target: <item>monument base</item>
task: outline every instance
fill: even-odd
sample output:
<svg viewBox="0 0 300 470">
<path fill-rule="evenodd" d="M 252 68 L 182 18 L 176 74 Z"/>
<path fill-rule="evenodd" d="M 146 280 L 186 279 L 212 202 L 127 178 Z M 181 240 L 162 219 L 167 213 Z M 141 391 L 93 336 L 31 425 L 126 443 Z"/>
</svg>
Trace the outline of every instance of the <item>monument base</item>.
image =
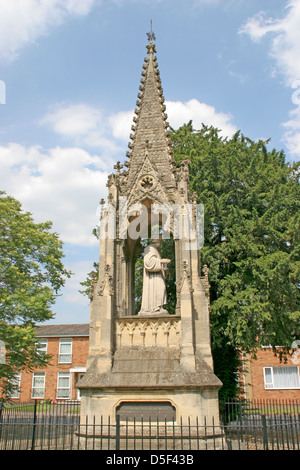
<svg viewBox="0 0 300 470">
<path fill-rule="evenodd" d="M 226 444 L 224 435 L 219 422 L 218 393 L 215 389 L 206 388 L 195 390 L 174 390 L 170 389 L 160 390 L 150 390 L 82 389 L 80 430 L 79 435 L 81 448 L 94 448 L 124 450 L 166 450 L 193 450 L 224 449 Z"/>
<path fill-rule="evenodd" d="M 182 364 L 181 351 L 175 348 L 142 348 L 125 348 L 117 350 L 114 355 L 111 369 L 101 373 L 99 369 L 99 362 L 96 356 L 79 385 L 81 393 L 81 421 L 95 422 L 99 424 L 101 418 L 115 426 L 117 416 L 140 418 L 148 419 L 164 421 L 166 417 L 177 424 L 186 423 L 190 419 L 198 420 L 199 425 L 205 425 L 205 419 L 208 426 L 219 426 L 219 416 L 218 393 L 221 383 L 206 362 L 196 357 L 194 370 L 184 368 Z M 126 402 L 127 409 L 123 408 Z"/>
<path fill-rule="evenodd" d="M 208 389 L 192 390 L 137 390 L 119 391 L 111 389 L 104 390 L 90 389 L 81 389 L 81 422 L 86 422 L 98 424 L 103 420 L 107 423 L 116 424 L 117 416 L 120 415 L 123 420 L 141 419 L 142 416 L 145 421 L 150 419 L 154 422 L 165 422 L 166 419 L 179 425 L 181 423 L 187 425 L 190 419 L 198 422 L 199 426 L 219 426 L 218 391 Z M 138 411 L 139 405 L 144 405 L 142 411 Z M 127 413 L 121 409 L 126 404 Z M 137 409 L 135 416 L 133 414 L 133 409 Z M 174 413 L 169 410 L 172 406 Z M 156 403 L 159 409 L 155 408 Z"/>
</svg>

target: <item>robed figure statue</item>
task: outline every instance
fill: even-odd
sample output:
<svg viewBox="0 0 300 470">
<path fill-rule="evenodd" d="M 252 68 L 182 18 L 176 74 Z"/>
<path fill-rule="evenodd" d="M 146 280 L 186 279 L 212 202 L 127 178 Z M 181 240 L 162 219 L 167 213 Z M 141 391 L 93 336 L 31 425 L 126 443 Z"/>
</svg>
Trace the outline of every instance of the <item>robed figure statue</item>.
<svg viewBox="0 0 300 470">
<path fill-rule="evenodd" d="M 167 304 L 167 298 L 165 278 L 167 268 L 167 264 L 172 260 L 166 259 L 162 259 L 158 250 L 159 242 L 153 241 L 150 245 L 145 248 L 144 257 L 143 282 L 143 288 L 141 309 L 138 315 L 161 314 L 167 314 L 169 313 L 162 307 Z"/>
</svg>

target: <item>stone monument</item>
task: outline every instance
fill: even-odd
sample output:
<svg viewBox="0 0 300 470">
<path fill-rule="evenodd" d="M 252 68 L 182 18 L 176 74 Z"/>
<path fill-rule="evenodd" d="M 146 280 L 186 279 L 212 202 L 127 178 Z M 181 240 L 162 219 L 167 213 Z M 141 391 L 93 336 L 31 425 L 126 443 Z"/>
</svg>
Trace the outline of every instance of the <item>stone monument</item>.
<svg viewBox="0 0 300 470">
<path fill-rule="evenodd" d="M 183 417 L 214 417 L 216 425 L 219 419 L 218 402 L 218 391 L 222 384 L 214 374 L 210 341 L 208 268 L 200 266 L 197 239 L 195 249 L 196 199 L 189 194 L 189 169 L 187 159 L 177 168 L 173 157 L 163 93 L 157 61 L 155 39 L 153 32 L 148 35 L 147 54 L 144 60 L 141 82 L 133 122 L 129 146 L 124 165 L 119 162 L 113 167 L 116 171 L 109 176 L 107 206 L 103 200 L 100 227 L 100 250 L 98 279 L 92 285 L 90 313 L 90 342 L 86 373 L 80 383 L 82 422 L 88 416 L 90 423 L 94 418 L 99 424 L 101 416 L 114 424 L 117 416 L 138 416 L 142 412 L 145 418 L 149 416 L 168 416 L 176 421 Z M 171 259 L 162 259 L 158 244 L 166 235 L 173 239 L 176 280 L 176 310 L 171 314 L 168 310 L 165 276 Z M 135 312 L 135 262 L 144 250 L 142 303 L 139 311 Z M 149 230 L 153 218 L 157 221 L 160 229 L 156 238 Z M 145 247 L 141 241 L 147 237 L 152 239 L 152 243 Z M 189 209 L 189 223 L 185 224 L 185 208 Z M 179 228 L 185 225 L 185 233 L 179 233 Z"/>
</svg>

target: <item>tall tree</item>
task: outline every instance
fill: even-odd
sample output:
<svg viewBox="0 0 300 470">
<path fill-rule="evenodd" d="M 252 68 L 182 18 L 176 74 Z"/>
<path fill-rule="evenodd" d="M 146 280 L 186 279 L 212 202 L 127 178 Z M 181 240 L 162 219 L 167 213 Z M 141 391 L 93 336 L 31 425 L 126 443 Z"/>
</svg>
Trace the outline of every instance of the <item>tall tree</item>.
<svg viewBox="0 0 300 470">
<path fill-rule="evenodd" d="M 64 267 L 62 261 L 63 255 L 62 244 L 57 233 L 51 232 L 52 222 L 34 223 L 31 213 L 23 211 L 20 202 L 0 191 L 0 340 L 5 347 L 5 358 L 0 361 L 0 377 L 1 391 L 0 400 L 8 398 L 12 385 L 12 380 L 15 373 L 21 370 L 28 370 L 45 364 L 47 357 L 39 352 L 36 348 L 35 324 L 51 319 L 53 315 L 51 308 L 55 302 L 56 297 L 65 280 L 70 274 Z"/>
<path fill-rule="evenodd" d="M 299 284 L 299 245 L 300 221 L 299 164 L 287 163 L 283 152 L 267 150 L 268 141 L 253 142 L 238 132 L 230 139 L 221 138 L 217 129 L 204 126 L 197 132 L 190 122 L 172 133 L 174 155 L 178 164 L 186 155 L 190 161 L 190 187 L 198 196 L 198 202 L 205 205 L 205 241 L 201 253 L 202 262 L 210 267 L 211 299 L 211 320 L 212 342 L 217 355 L 226 348 L 239 348 L 246 352 L 254 352 L 262 345 L 283 346 L 287 352 L 300 333 Z"/>
</svg>

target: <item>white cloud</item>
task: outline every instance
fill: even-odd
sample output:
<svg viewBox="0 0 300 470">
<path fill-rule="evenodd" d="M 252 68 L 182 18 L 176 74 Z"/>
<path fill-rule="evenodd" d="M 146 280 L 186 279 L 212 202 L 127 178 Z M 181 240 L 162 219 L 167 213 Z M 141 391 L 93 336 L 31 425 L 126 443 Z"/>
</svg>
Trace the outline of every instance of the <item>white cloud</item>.
<svg viewBox="0 0 300 470">
<path fill-rule="evenodd" d="M 113 136 L 118 139 L 120 139 L 124 141 L 129 140 L 129 136 L 131 131 L 131 125 L 133 124 L 133 120 L 134 112 L 132 111 L 126 111 L 124 112 L 120 112 L 114 115 L 110 116 L 109 121 L 109 123 L 112 129 Z"/>
<path fill-rule="evenodd" d="M 270 55 L 274 58 L 280 71 L 284 76 L 287 84 L 291 86 L 293 81 L 300 78 L 300 63 L 299 59 L 300 51 L 300 0 L 291 0 L 287 2 L 285 10 L 286 14 L 283 18 L 276 18 L 268 17 L 265 12 L 260 12 L 256 15 L 248 20 L 240 29 L 240 33 L 246 33 L 254 41 L 259 41 L 268 34 L 272 36 L 271 41 Z"/>
<path fill-rule="evenodd" d="M 11 1 L 5 0 L 0 0 L 0 58 L 9 61 L 14 60 L 23 47 L 33 43 L 41 36 L 48 34 L 52 28 L 63 23 L 72 17 L 77 16 L 87 15 L 91 10 L 98 0 L 15 0 Z"/>
<path fill-rule="evenodd" d="M 177 128 L 191 120 L 193 121 L 194 128 L 199 129 L 202 127 L 202 123 L 209 126 L 211 125 L 220 129 L 220 135 L 231 137 L 236 131 L 238 129 L 230 122 L 233 117 L 229 114 L 218 112 L 213 106 L 200 102 L 196 99 L 192 99 L 184 103 L 180 101 L 175 102 L 167 101 L 166 103 L 168 118 L 171 127 Z"/>
<path fill-rule="evenodd" d="M 95 6 L 111 3 L 122 8 L 128 1 L 136 2 L 141 0 L 0 0 L 0 61 L 9 62 L 14 61 L 23 48 L 35 43 L 41 37 L 50 34 L 53 29 L 75 17 L 88 15 L 92 11 Z M 159 3 L 163 0 L 143 0 L 146 3 Z"/>
<path fill-rule="evenodd" d="M 282 139 L 285 144 L 289 150 L 290 153 L 295 156 L 300 156 L 300 106 L 297 107 L 290 112 L 290 118 L 292 118 L 281 125 L 287 130 L 284 134 Z"/>
<path fill-rule="evenodd" d="M 260 11 L 255 15 L 247 20 L 247 22 L 241 27 L 239 32 L 242 33 L 248 34 L 253 41 L 259 42 L 266 33 L 271 32 L 279 31 L 281 29 L 280 20 L 275 20 L 272 18 L 266 18 L 266 12 Z"/>
<path fill-rule="evenodd" d="M 55 105 L 41 120 L 39 124 L 49 126 L 55 132 L 65 139 L 70 143 L 80 147 L 97 148 L 97 151 L 102 154 L 102 159 L 112 166 L 114 160 L 114 156 L 120 153 L 124 149 L 113 139 L 114 130 L 112 126 L 114 119 L 105 117 L 105 113 L 100 109 L 84 104 L 75 104 L 67 105 L 63 103 Z M 117 130 L 119 125 L 117 120 L 116 125 Z M 129 132 L 126 137 L 129 138 Z"/>
<path fill-rule="evenodd" d="M 61 135 L 73 137 L 85 135 L 96 130 L 101 122 L 102 118 L 100 110 L 91 107 L 84 104 L 77 104 L 79 105 L 62 106 L 58 106 L 44 117 L 41 122 L 44 124 L 50 124 L 54 131 Z"/>
<path fill-rule="evenodd" d="M 90 154 L 80 148 L 54 148 L 46 152 L 38 147 L 31 147 L 27 148 L 17 144 L 11 144 L 6 147 L 0 147 L 1 188 L 22 202 L 23 208 L 33 213 L 35 220 L 40 221 L 53 220 L 53 229 L 59 233 L 63 241 L 74 244 L 91 245 L 96 241 L 92 231 L 97 222 L 97 207 L 100 199 L 106 196 L 106 185 L 108 172 L 103 170 L 103 161 L 99 156 Z"/>
<path fill-rule="evenodd" d="M 300 73 L 300 30 L 299 26 L 300 22 L 300 0 L 291 0 L 286 3 L 285 14 L 282 18 L 276 18 L 268 17 L 265 12 L 260 12 L 253 17 L 248 19 L 246 23 L 242 26 L 239 32 L 247 34 L 253 41 L 257 42 L 266 36 L 270 38 L 270 56 L 274 59 L 277 71 L 282 74 L 286 86 L 293 88 L 299 87 Z M 292 98 L 299 94 L 299 89 L 295 92 L 291 92 L 291 101 L 298 107 L 290 112 L 290 120 L 283 123 L 283 127 L 287 129 L 282 140 L 283 140 L 292 156 L 299 156 L 300 150 L 300 103 L 296 101 Z M 276 77 L 278 76 L 273 67 L 271 76 Z"/>
</svg>

